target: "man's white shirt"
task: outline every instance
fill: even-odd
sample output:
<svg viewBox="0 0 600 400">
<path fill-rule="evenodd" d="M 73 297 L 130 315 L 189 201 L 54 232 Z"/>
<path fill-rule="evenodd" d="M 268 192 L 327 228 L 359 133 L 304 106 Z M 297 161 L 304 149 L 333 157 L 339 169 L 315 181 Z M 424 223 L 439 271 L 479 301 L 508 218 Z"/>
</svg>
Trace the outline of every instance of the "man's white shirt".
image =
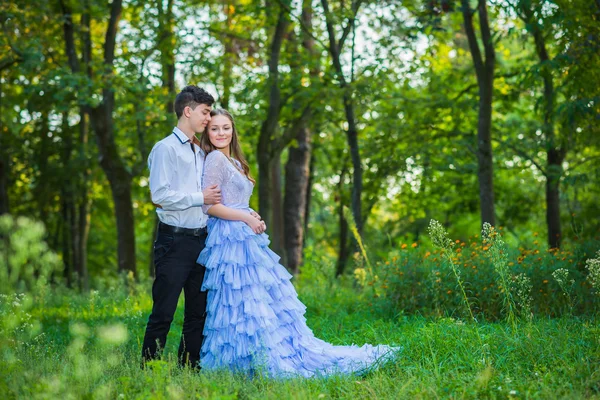
<svg viewBox="0 0 600 400">
<path fill-rule="evenodd" d="M 157 143 L 153 148 L 148 158 L 148 165 L 150 172 L 149 180 L 152 202 L 163 207 L 155 209 L 160 221 L 169 225 L 187 228 L 198 228 L 205 227 L 208 217 L 203 212 L 201 207 L 204 203 L 204 198 L 201 189 L 201 182 L 204 164 L 204 152 L 195 144 L 179 129 L 175 127 L 172 134 Z"/>
</svg>

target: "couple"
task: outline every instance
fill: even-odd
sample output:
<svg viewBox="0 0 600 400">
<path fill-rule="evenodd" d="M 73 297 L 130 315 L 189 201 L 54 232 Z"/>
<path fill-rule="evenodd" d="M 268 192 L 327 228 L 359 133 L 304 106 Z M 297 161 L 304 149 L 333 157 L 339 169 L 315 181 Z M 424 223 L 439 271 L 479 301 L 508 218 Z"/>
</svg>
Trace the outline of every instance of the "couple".
<svg viewBox="0 0 600 400">
<path fill-rule="evenodd" d="M 148 159 L 150 174 L 149 185 L 160 222 L 154 248 L 155 278 L 152 289 L 153 307 L 147 326 L 142 349 L 143 362 L 156 358 L 164 346 L 182 288 L 185 296 L 184 323 L 178 355 L 181 364 L 208 370 L 226 369 L 251 375 L 258 373 L 273 377 L 324 376 L 331 374 L 361 372 L 381 361 L 389 359 L 396 349 L 388 346 L 334 346 L 316 338 L 306 324 L 305 309 L 290 281 L 292 277 L 279 262 L 279 257 L 269 249 L 265 225 L 258 214 L 248 207 L 255 182 L 250 175 L 248 164 L 242 154 L 233 117 L 224 109 L 212 109 L 214 98 L 198 86 L 187 86 L 176 96 L 174 108 L 179 121 L 173 133 L 155 145 Z"/>
</svg>

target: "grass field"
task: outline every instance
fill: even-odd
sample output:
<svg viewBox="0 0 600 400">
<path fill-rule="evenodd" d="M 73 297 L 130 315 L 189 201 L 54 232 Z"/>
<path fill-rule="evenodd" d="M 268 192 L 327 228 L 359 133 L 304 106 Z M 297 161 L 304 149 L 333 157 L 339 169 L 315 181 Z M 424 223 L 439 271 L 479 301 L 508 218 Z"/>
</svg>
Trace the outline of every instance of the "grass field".
<svg viewBox="0 0 600 400">
<path fill-rule="evenodd" d="M 66 289 L 48 289 L 32 298 L 25 296 L 2 296 L 2 334 L 0 344 L 2 353 L 0 391 L 2 398 L 43 398 L 47 399 L 94 398 L 209 398 L 232 399 L 269 398 L 273 399 L 368 398 L 600 398 L 600 326 L 595 318 L 534 319 L 517 323 L 516 329 L 504 323 L 468 323 L 450 318 L 427 318 L 398 316 L 384 319 L 369 310 L 353 288 L 337 284 L 300 287 L 301 298 L 308 306 L 307 316 L 309 324 L 318 337 L 336 344 L 390 343 L 404 346 L 398 360 L 364 376 L 339 376 L 321 379 L 275 381 L 261 378 L 250 379 L 225 373 L 197 373 L 179 369 L 174 360 L 182 322 L 181 303 L 170 333 L 163 361 L 156 361 L 153 370 L 139 369 L 140 342 L 151 305 L 147 282 L 139 285 L 94 291 L 89 295 L 80 295 Z"/>
</svg>

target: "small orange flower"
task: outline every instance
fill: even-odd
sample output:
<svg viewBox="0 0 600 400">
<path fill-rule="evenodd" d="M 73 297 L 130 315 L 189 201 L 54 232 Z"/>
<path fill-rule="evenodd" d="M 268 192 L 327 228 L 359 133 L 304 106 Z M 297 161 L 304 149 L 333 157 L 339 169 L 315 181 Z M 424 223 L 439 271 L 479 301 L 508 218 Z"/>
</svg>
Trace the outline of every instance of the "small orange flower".
<svg viewBox="0 0 600 400">
<path fill-rule="evenodd" d="M 543 280 L 543 283 L 546 284 L 550 281 L 547 280 Z"/>
<path fill-rule="evenodd" d="M 424 257 L 427 258 L 431 255 L 431 252 L 427 251 Z"/>
<path fill-rule="evenodd" d="M 489 248 L 489 246 L 484 246 L 483 249 L 483 251 L 487 251 Z"/>
<path fill-rule="evenodd" d="M 417 243 L 416 242 L 411 245 L 413 247 L 411 248 L 416 248 L 417 247 Z"/>
<path fill-rule="evenodd" d="M 451 294 L 452 292 L 452 290 L 448 290 L 447 293 L 447 294 Z"/>
<path fill-rule="evenodd" d="M 401 246 L 401 249 L 406 249 L 407 248 L 407 244 L 403 243 Z"/>
</svg>

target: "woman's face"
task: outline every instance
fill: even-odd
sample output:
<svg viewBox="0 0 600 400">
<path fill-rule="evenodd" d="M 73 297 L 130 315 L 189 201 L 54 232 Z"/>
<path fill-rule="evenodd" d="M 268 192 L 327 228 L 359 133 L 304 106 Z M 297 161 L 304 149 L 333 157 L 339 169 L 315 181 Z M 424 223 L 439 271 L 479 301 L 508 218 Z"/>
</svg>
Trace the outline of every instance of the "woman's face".
<svg viewBox="0 0 600 400">
<path fill-rule="evenodd" d="M 210 142 L 218 149 L 228 148 L 232 140 L 233 128 L 232 124 L 228 117 L 221 115 L 214 115 L 211 119 L 208 125 L 208 134 Z"/>
</svg>

